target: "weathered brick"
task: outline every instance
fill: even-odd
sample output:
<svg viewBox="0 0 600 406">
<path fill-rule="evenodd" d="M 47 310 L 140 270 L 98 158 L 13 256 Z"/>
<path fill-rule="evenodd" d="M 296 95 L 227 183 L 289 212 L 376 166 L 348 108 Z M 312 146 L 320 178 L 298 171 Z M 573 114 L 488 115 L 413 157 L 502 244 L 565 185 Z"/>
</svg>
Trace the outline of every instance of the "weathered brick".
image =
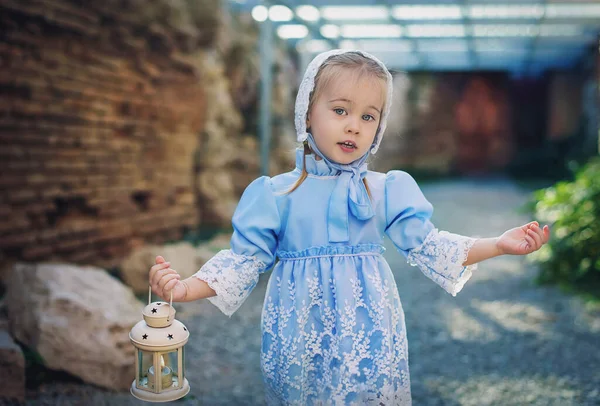
<svg viewBox="0 0 600 406">
<path fill-rule="evenodd" d="M 30 261 L 35 260 L 46 258 L 50 256 L 54 252 L 55 248 L 51 245 L 38 243 L 33 245 L 32 245 L 25 248 L 22 253 L 23 259 Z"/>
<path fill-rule="evenodd" d="M 17 232 L 15 229 L 13 232 L 5 235 L 0 235 L 0 246 L 5 247 L 9 247 L 13 248 L 17 247 L 21 248 L 26 246 L 35 242 L 36 237 L 36 233 L 34 231 L 22 232 Z"/>
<path fill-rule="evenodd" d="M 7 91 L 0 100 L 0 171 L 1 205 L 0 250 L 34 260 L 59 257 L 67 260 L 106 263 L 106 255 L 122 256 L 132 238 L 164 240 L 180 235 L 182 226 L 197 226 L 200 219 L 196 205 L 194 169 L 205 105 L 203 84 L 191 58 L 179 49 L 175 36 L 185 42 L 184 30 L 177 27 L 152 29 L 146 16 L 127 3 L 123 10 L 97 1 L 83 6 L 69 0 L 40 0 L 33 2 L 6 0 L 0 4 L 1 21 L 0 58 L 4 66 L 0 71 L 0 85 Z M 210 38 L 212 34 L 208 32 L 192 34 Z M 148 44 L 149 31 L 155 39 Z"/>
<path fill-rule="evenodd" d="M 38 190 L 28 189 L 23 189 L 19 190 L 14 190 L 7 193 L 7 200 L 12 203 L 16 203 L 23 202 L 33 201 L 39 198 L 39 194 Z"/>
</svg>

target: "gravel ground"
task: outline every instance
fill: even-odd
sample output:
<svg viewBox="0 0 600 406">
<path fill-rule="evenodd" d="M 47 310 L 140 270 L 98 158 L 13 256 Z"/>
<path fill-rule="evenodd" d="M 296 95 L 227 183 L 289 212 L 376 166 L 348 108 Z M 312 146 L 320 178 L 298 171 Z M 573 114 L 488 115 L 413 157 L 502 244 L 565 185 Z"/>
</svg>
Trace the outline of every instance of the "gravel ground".
<svg viewBox="0 0 600 406">
<path fill-rule="evenodd" d="M 560 293 L 556 288 L 535 286 L 533 281 L 536 271 L 523 257 L 504 256 L 485 261 L 457 297 L 450 296 L 414 268 L 409 266 L 388 242 L 386 256 L 393 270 L 405 311 L 408 334 L 413 398 L 414 405 L 544 405 L 600 405 L 600 309 L 587 307 L 580 299 Z M 191 338 L 186 348 L 186 363 L 192 393 L 179 401 L 178 405 L 262 405 L 263 391 L 260 367 L 260 314 L 268 275 L 262 275 L 260 282 L 245 304 L 229 319 L 206 301 L 178 305 L 178 316 L 190 329 Z M 444 182 L 423 186 L 422 190 L 435 207 L 433 221 L 439 229 L 477 237 L 492 237 L 530 220 L 515 211 L 526 200 L 528 192 L 503 179 Z M 28 393 L 27 405 L 140 405 L 146 403 L 135 399 L 128 393 L 113 393 L 88 385 L 69 383 L 52 383 Z"/>
</svg>

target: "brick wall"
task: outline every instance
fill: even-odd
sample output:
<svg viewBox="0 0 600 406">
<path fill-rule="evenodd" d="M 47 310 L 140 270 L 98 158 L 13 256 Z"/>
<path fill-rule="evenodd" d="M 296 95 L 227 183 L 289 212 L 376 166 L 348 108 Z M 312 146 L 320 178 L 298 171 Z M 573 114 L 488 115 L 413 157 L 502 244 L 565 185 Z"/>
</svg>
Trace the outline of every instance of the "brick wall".
<svg viewBox="0 0 600 406">
<path fill-rule="evenodd" d="M 141 240 L 158 242 L 180 237 L 184 228 L 197 225 L 199 216 L 195 193 L 194 156 L 198 148 L 205 104 L 201 77 L 186 57 L 194 49 L 211 42 L 214 26 L 202 24 L 206 29 L 191 30 L 169 17 L 152 24 L 147 21 L 149 3 L 129 1 L 88 2 L 60 0 L 48 1 L 0 1 L 0 235 L 0 252 L 4 257 L 25 260 L 55 259 L 109 265 Z M 165 10 L 154 10 L 163 16 Z M 174 11 L 158 1 L 168 11 Z"/>
</svg>

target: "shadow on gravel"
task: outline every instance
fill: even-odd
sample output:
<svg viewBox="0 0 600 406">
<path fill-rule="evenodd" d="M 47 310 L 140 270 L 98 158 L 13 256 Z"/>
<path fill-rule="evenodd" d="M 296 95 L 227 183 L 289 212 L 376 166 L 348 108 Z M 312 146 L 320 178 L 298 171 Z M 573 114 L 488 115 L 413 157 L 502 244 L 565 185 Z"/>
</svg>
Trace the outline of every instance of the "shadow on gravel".
<svg viewBox="0 0 600 406">
<path fill-rule="evenodd" d="M 532 280 L 535 270 L 527 267 L 521 260 L 514 258 L 508 261 L 493 259 L 480 264 L 480 268 L 455 299 L 421 274 L 418 269 L 406 266 L 396 266 L 395 274 L 406 316 L 414 405 L 452 405 L 477 403 L 457 403 L 461 390 L 468 390 L 470 381 L 491 381 L 506 394 L 495 402 L 482 404 L 560 404 L 595 405 L 600 404 L 600 335 L 600 311 L 587 309 L 579 299 L 563 294 L 556 288 L 535 285 Z M 534 401 L 523 403 L 511 398 L 512 393 L 532 386 L 542 391 Z M 562 404 L 559 399 L 561 390 L 571 394 Z M 480 387 L 474 391 L 486 391 Z"/>
</svg>

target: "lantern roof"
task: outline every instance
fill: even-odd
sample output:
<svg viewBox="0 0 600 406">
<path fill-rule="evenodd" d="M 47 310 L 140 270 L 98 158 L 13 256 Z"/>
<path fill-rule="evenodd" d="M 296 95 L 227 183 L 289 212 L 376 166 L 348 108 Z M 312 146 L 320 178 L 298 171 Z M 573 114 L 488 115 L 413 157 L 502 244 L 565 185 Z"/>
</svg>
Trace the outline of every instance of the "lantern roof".
<svg viewBox="0 0 600 406">
<path fill-rule="evenodd" d="M 166 302 L 151 302 L 142 310 L 143 319 L 134 326 L 130 333 L 130 339 L 132 343 L 140 348 L 145 349 L 151 348 L 155 350 L 163 349 L 168 350 L 184 345 L 187 341 L 189 337 L 189 332 L 183 323 L 175 319 L 176 311 L 172 305 Z"/>
<path fill-rule="evenodd" d="M 130 333 L 130 339 L 134 345 L 144 347 L 157 347 L 154 349 L 159 350 L 159 347 L 168 347 L 170 348 L 184 346 L 189 338 L 189 332 L 184 324 L 177 320 L 173 320 L 169 326 L 165 327 L 157 328 L 149 326 L 145 320 L 141 320 L 133 327 Z"/>
<path fill-rule="evenodd" d="M 148 324 L 153 327 L 166 327 L 174 320 L 176 311 L 173 306 L 166 302 L 162 302 L 153 302 L 149 304 L 143 309 L 142 313 L 144 318 Z"/>
</svg>

